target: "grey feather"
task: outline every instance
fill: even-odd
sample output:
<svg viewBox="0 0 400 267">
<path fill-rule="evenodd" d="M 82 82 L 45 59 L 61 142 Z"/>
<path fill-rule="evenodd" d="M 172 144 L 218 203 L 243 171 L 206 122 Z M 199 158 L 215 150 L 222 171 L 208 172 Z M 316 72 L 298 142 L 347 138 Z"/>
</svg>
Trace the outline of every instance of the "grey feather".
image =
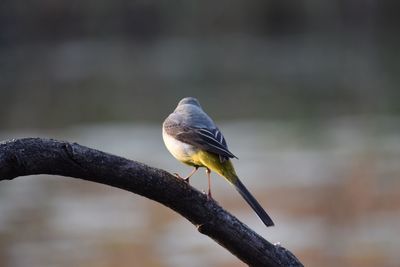
<svg viewBox="0 0 400 267">
<path fill-rule="evenodd" d="M 215 154 L 219 155 L 222 162 L 230 158 L 237 158 L 234 154 L 229 151 L 225 138 L 221 132 L 212 120 L 202 109 L 197 99 L 191 97 L 182 99 L 174 111 L 165 121 L 163 126 L 166 132 L 178 140 Z"/>
</svg>

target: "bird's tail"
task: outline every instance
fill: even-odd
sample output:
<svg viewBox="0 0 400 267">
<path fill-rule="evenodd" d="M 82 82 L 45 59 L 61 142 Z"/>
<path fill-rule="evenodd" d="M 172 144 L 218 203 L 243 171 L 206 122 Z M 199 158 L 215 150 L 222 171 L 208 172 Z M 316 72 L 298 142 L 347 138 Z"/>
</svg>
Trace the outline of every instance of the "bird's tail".
<svg viewBox="0 0 400 267">
<path fill-rule="evenodd" d="M 236 189 L 245 200 L 252 208 L 256 213 L 258 216 L 267 227 L 271 226 L 275 226 L 272 220 L 266 212 L 261 206 L 258 202 L 251 194 L 247 189 L 242 183 L 239 178 L 236 178 L 232 183 L 235 187 Z"/>
<path fill-rule="evenodd" d="M 201 150 L 192 156 L 192 160 L 200 163 L 199 166 L 206 166 L 228 180 L 232 184 L 245 200 L 249 204 L 266 226 L 273 226 L 274 224 L 272 220 L 257 201 L 250 193 L 246 188 L 241 182 L 237 176 L 231 160 L 226 160 L 223 162 L 221 162 L 219 156 L 215 154 L 202 150 Z"/>
</svg>

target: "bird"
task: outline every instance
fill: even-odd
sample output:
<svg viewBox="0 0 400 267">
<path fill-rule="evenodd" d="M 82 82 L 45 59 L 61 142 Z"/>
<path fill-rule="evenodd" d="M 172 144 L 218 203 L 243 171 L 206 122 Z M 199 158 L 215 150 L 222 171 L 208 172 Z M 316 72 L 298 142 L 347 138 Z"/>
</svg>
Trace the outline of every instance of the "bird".
<svg viewBox="0 0 400 267">
<path fill-rule="evenodd" d="M 211 118 L 205 112 L 196 98 L 192 97 L 184 97 L 178 104 L 174 111 L 163 121 L 162 132 L 163 140 L 168 150 L 177 160 L 194 168 L 190 174 L 185 177 L 175 174 L 178 178 L 182 178 L 188 183 L 191 176 L 201 167 L 205 167 L 208 180 L 208 198 L 212 199 L 211 188 L 211 171 L 215 172 L 226 179 L 238 192 L 256 213 L 261 220 L 267 227 L 274 226 L 274 223 L 267 213 L 240 180 L 230 159 L 237 158 L 229 149 L 226 141 L 222 133 Z"/>
</svg>

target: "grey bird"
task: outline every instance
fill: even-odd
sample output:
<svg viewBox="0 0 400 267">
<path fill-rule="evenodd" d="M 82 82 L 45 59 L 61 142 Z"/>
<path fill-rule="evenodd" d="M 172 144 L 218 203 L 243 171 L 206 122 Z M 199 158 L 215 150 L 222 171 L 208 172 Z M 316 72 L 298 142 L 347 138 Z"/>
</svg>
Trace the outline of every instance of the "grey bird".
<svg viewBox="0 0 400 267">
<path fill-rule="evenodd" d="M 163 124 L 163 139 L 167 148 L 176 159 L 195 168 L 188 176 L 184 177 L 177 176 L 189 182 L 189 178 L 197 171 L 199 167 L 205 167 L 208 179 L 208 195 L 211 199 L 211 181 L 210 174 L 212 170 L 225 178 L 229 183 L 233 185 L 240 194 L 253 209 L 266 226 L 273 226 L 274 224 L 272 220 L 254 197 L 250 193 L 239 179 L 231 162 L 230 158 L 237 158 L 228 148 L 226 141 L 221 132 L 210 117 L 204 112 L 198 100 L 192 97 L 186 97 L 181 100 L 175 110 L 166 119 Z"/>
</svg>

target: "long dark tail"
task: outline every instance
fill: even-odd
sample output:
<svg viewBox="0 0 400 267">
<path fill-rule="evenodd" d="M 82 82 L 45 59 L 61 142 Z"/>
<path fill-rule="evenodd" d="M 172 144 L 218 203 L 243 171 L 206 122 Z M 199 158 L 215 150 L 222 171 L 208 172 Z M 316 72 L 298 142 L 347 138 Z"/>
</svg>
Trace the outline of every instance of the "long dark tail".
<svg viewBox="0 0 400 267">
<path fill-rule="evenodd" d="M 261 206 L 258 202 L 241 182 L 238 178 L 233 183 L 236 189 L 245 200 L 252 208 L 267 227 L 271 226 L 275 226 L 272 220 L 266 212 Z"/>
</svg>

